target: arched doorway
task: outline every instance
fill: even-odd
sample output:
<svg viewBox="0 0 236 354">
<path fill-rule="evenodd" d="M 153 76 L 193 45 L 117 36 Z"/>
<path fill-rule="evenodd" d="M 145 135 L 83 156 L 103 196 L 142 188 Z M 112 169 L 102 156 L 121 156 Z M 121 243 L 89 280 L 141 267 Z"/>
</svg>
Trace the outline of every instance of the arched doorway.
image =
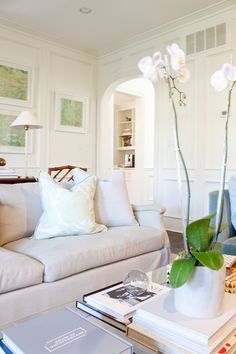
<svg viewBox="0 0 236 354">
<path fill-rule="evenodd" d="M 134 78 L 113 83 L 104 93 L 101 103 L 101 112 L 98 137 L 98 162 L 97 169 L 100 176 L 105 177 L 111 173 L 114 169 L 120 168 L 124 169 L 125 173 L 128 190 L 131 203 L 137 204 L 144 203 L 151 203 L 153 200 L 153 180 L 154 138 L 154 90 L 153 86 L 148 80 L 141 78 Z"/>
</svg>

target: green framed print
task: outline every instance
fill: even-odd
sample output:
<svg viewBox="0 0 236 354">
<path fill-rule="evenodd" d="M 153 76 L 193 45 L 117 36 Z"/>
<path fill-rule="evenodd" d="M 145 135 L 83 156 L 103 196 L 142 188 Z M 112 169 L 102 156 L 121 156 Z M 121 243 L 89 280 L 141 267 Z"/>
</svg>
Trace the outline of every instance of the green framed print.
<svg viewBox="0 0 236 354">
<path fill-rule="evenodd" d="M 59 131 L 73 132 L 82 133 L 86 133 L 87 118 L 88 104 L 88 98 L 75 96 L 74 95 L 62 94 L 56 93 L 55 102 L 55 129 Z"/>
<path fill-rule="evenodd" d="M 21 111 L 16 111 L 6 110 L 0 109 L 0 153 L 22 153 L 22 155 L 25 151 L 25 132 L 23 127 L 21 128 L 15 128 L 11 127 L 11 123 L 16 119 L 20 112 Z M 32 141 L 32 137 L 30 134 L 29 139 L 29 152 L 31 152 Z"/>
<path fill-rule="evenodd" d="M 32 68 L 21 65 L 9 63 L 0 60 L 0 103 L 4 104 L 8 104 L 20 106 L 32 106 Z"/>
</svg>

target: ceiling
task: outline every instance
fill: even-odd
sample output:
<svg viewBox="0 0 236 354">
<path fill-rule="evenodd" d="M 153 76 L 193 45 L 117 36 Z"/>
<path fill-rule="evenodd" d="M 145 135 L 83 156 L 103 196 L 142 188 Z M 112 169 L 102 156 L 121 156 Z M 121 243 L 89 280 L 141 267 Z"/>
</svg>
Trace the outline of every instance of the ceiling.
<svg viewBox="0 0 236 354">
<path fill-rule="evenodd" d="M 64 45 L 95 55 L 103 54 L 109 51 L 120 47 L 129 39 L 136 38 L 145 32 L 150 31 L 169 22 L 176 20 L 207 7 L 224 3 L 227 1 L 211 0 L 121 0 L 0 0 L 0 22 L 31 33 L 47 39 L 59 42 Z M 92 13 L 84 15 L 78 10 L 82 7 L 92 8 Z"/>
</svg>

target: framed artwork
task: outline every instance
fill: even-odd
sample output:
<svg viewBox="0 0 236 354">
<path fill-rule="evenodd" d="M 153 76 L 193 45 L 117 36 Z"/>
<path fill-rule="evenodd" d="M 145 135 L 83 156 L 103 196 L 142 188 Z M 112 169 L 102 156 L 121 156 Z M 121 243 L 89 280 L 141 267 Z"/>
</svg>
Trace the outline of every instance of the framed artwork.
<svg viewBox="0 0 236 354">
<path fill-rule="evenodd" d="M 25 132 L 23 127 L 15 128 L 11 127 L 11 124 L 16 118 L 19 115 L 20 111 L 16 111 L 4 110 L 0 109 L 0 153 L 25 153 Z M 29 134 L 29 152 L 32 152 L 32 134 Z"/>
<path fill-rule="evenodd" d="M 86 133 L 87 120 L 88 104 L 88 98 L 84 98 L 76 96 L 56 93 L 55 102 L 55 129 L 59 131 L 73 132 L 82 133 Z"/>
<path fill-rule="evenodd" d="M 0 103 L 21 106 L 32 106 L 32 69 L 28 67 L 16 64 L 11 64 L 6 62 L 0 61 Z"/>
</svg>

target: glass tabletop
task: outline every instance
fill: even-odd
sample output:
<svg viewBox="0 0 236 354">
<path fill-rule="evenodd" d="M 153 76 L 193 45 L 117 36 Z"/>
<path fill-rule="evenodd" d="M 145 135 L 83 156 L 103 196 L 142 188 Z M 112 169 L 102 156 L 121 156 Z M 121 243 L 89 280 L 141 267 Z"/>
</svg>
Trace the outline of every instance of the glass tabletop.
<svg viewBox="0 0 236 354">
<path fill-rule="evenodd" d="M 169 263 L 168 265 L 160 267 L 151 271 L 146 273 L 150 282 L 159 283 L 157 284 L 166 285 L 168 286 L 168 279 L 170 267 Z"/>
</svg>

